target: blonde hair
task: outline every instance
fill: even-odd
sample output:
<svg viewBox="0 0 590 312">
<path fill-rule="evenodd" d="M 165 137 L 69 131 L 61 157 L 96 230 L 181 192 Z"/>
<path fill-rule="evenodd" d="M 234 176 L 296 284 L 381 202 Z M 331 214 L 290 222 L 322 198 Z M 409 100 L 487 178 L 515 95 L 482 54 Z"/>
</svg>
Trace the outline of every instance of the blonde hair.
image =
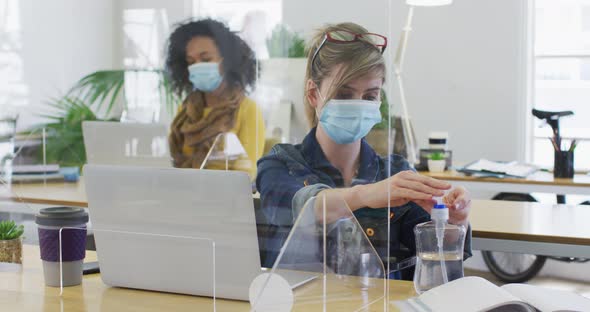
<svg viewBox="0 0 590 312">
<path fill-rule="evenodd" d="M 318 122 L 315 109 L 309 101 L 307 82 L 311 79 L 319 89 L 321 82 L 338 68 L 338 72 L 334 74 L 334 81 L 329 87 L 327 94 L 322 95 L 327 99 L 333 98 L 339 88 L 354 80 L 369 74 L 377 73 L 385 77 L 385 61 L 380 50 L 371 42 L 363 38 L 359 41 L 343 43 L 337 43 L 326 41 L 323 46 L 319 51 L 312 65 L 312 61 L 313 55 L 326 36 L 326 33 L 334 31 L 345 31 L 360 34 L 369 32 L 363 27 L 354 23 L 341 23 L 334 25 L 328 25 L 317 31 L 310 42 L 307 53 L 307 65 L 305 79 L 305 86 L 306 86 L 304 103 L 306 116 L 311 127 L 316 127 Z"/>
</svg>

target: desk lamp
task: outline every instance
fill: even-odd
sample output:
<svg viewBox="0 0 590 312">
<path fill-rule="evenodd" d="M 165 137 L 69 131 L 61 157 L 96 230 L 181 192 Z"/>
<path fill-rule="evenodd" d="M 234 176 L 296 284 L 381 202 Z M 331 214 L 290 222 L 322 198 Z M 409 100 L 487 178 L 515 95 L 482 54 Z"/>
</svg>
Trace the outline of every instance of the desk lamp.
<svg viewBox="0 0 590 312">
<path fill-rule="evenodd" d="M 404 139 L 406 146 L 408 160 L 412 167 L 418 162 L 417 149 L 416 143 L 413 136 L 409 120 L 406 97 L 403 87 L 402 75 L 403 63 L 409 36 L 412 29 L 411 25 L 415 6 L 440 6 L 452 4 L 452 0 L 406 0 L 406 4 L 409 5 L 409 9 L 406 21 L 400 40 L 394 61 L 395 74 L 398 82 L 402 109 L 402 126 L 404 134 Z"/>
</svg>

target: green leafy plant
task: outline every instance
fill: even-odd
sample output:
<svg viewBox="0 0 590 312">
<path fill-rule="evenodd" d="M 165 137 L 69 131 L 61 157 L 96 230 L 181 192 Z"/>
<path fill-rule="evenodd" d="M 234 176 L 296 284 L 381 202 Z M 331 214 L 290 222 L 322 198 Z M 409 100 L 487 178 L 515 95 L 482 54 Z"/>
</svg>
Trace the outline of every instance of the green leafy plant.
<svg viewBox="0 0 590 312">
<path fill-rule="evenodd" d="M 10 220 L 3 220 L 5 221 L 0 221 L 0 240 L 12 240 L 18 238 L 22 236 L 24 232 L 24 226 L 22 225 L 16 225 L 14 221 Z"/>
<path fill-rule="evenodd" d="M 281 57 L 298 58 L 305 57 L 305 41 L 300 35 L 292 31 L 287 26 L 280 24 L 273 29 L 271 36 L 267 41 L 267 45 L 270 57 L 276 58 Z"/>
<path fill-rule="evenodd" d="M 51 111 L 50 113 L 40 115 L 46 118 L 51 122 L 38 126 L 37 131 L 41 128 L 46 128 L 46 159 L 47 163 L 56 163 L 62 166 L 83 166 L 86 161 L 86 156 L 83 142 L 82 127 L 82 122 L 89 120 L 99 120 L 96 115 L 90 107 L 78 98 L 65 96 L 66 97 L 51 100 L 47 104 Z M 42 150 L 41 148 L 38 153 L 39 160 L 43 158 Z"/>
<path fill-rule="evenodd" d="M 173 93 L 169 79 L 162 70 L 154 69 L 135 69 L 131 70 L 105 70 L 97 71 L 83 77 L 61 98 L 51 99 L 48 103 L 49 113 L 39 115 L 48 119 L 48 123 L 37 126 L 33 131 L 37 131 L 42 128 L 47 129 L 46 159 L 47 163 L 56 163 L 62 166 L 84 166 L 86 158 L 82 132 L 82 122 L 88 120 L 104 120 L 97 117 L 96 112 L 103 112 L 106 116 L 110 115 L 117 102 L 122 101 L 123 108 L 127 107 L 124 95 L 125 79 L 126 73 L 156 73 L 160 81 L 157 90 L 162 97 L 162 101 L 166 106 L 168 112 L 172 115 L 176 112 L 177 107 L 180 103 L 179 97 Z M 42 150 L 39 150 L 38 157 L 42 159 Z M 116 121 L 121 117 L 115 117 L 109 120 Z"/>
<path fill-rule="evenodd" d="M 180 99 L 173 91 L 169 79 L 162 69 L 128 69 L 124 70 L 104 70 L 93 72 L 79 80 L 67 93 L 65 97 L 77 98 L 88 106 L 94 108 L 96 112 L 104 110 L 107 115 L 110 114 L 116 103 L 120 100 L 124 108 L 128 106 L 124 97 L 120 96 L 124 94 L 125 80 L 126 73 L 155 73 L 159 80 L 158 91 L 162 97 L 162 101 L 168 112 L 172 115 L 176 112 L 176 108 L 180 103 Z"/>
<path fill-rule="evenodd" d="M 104 70 L 102 71 L 97 71 L 85 76 L 76 83 L 65 96 L 66 99 L 71 98 L 77 98 L 77 100 L 83 102 L 86 107 L 96 105 L 98 110 L 103 109 L 103 105 L 106 105 L 106 114 L 110 113 L 119 96 L 124 88 L 124 82 L 125 70 Z"/>
<path fill-rule="evenodd" d="M 292 44 L 289 48 L 288 55 L 289 58 L 301 58 L 305 57 L 305 43 L 304 39 L 299 36 L 300 35 L 295 34 L 292 40 Z"/>
<path fill-rule="evenodd" d="M 390 115 L 389 105 L 387 96 L 385 91 L 382 88 L 381 93 L 381 102 L 380 109 L 381 117 L 381 121 L 372 128 L 375 129 L 387 129 L 389 126 L 389 120 L 391 118 L 391 125 L 392 129 L 394 127 L 393 122 L 394 120 Z"/>
<path fill-rule="evenodd" d="M 430 154 L 429 154 L 428 158 L 432 160 L 442 160 L 446 159 L 446 157 L 444 153 L 440 152 L 434 152 Z"/>
</svg>

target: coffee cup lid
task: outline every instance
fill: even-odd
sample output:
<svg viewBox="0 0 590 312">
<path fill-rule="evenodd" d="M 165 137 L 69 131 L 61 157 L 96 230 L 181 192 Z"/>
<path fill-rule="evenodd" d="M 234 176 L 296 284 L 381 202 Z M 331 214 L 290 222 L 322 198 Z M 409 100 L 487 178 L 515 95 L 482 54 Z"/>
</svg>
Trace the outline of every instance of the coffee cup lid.
<svg viewBox="0 0 590 312">
<path fill-rule="evenodd" d="M 35 222 L 39 225 L 52 226 L 73 226 L 87 223 L 89 219 L 88 214 L 84 209 L 75 207 L 51 207 L 41 209 L 35 218 Z"/>
</svg>

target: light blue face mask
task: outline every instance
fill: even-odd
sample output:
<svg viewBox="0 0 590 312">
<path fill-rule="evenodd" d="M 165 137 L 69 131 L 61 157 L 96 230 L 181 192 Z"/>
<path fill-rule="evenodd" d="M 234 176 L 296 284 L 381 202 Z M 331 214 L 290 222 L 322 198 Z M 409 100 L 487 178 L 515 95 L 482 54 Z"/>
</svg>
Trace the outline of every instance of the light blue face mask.
<svg viewBox="0 0 590 312">
<path fill-rule="evenodd" d="M 207 62 L 203 63 L 199 63 L 193 64 L 188 67 L 189 78 L 194 88 L 203 92 L 211 92 L 217 89 L 222 83 L 223 79 L 219 72 L 219 64 L 212 62 Z"/>
<path fill-rule="evenodd" d="M 361 139 L 367 135 L 374 125 L 381 121 L 380 106 L 380 102 L 357 99 L 345 99 L 341 100 L 335 99 L 330 99 L 324 106 L 321 112 L 319 119 L 322 128 L 332 140 L 338 144 L 349 144 Z"/>
</svg>

